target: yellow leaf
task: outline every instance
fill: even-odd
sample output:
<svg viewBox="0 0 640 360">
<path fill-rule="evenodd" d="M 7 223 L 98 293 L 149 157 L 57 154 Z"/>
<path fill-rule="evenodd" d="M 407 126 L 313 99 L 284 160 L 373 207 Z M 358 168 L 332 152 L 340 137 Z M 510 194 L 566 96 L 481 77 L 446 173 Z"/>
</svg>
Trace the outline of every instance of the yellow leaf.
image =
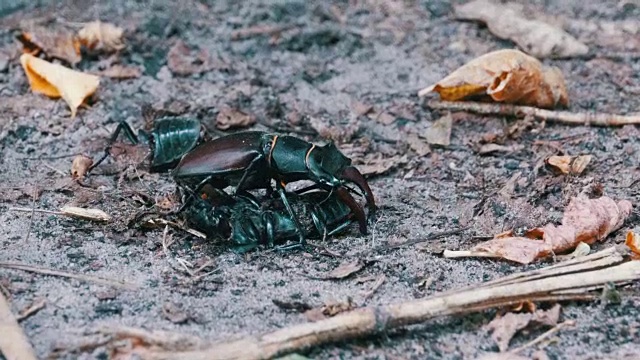
<svg viewBox="0 0 640 360">
<path fill-rule="evenodd" d="M 71 116 L 75 117 L 78 107 L 90 96 L 97 90 L 100 78 L 98 76 L 87 74 L 70 69 L 60 65 L 51 63 L 28 54 L 23 54 L 20 59 L 22 65 L 28 78 L 32 91 L 54 98 L 62 97 L 70 107 L 71 111 Z"/>
</svg>

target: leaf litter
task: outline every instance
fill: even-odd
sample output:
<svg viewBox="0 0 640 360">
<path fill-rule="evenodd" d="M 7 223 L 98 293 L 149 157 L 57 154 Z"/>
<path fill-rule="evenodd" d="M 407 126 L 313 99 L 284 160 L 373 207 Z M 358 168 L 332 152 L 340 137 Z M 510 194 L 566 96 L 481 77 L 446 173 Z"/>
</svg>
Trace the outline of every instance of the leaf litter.
<svg viewBox="0 0 640 360">
<path fill-rule="evenodd" d="M 121 50 L 125 48 L 124 40 L 123 39 L 124 33 L 123 29 L 115 25 L 97 20 L 86 24 L 78 32 L 77 37 L 81 44 L 90 50 L 97 51 L 112 52 Z"/>
<path fill-rule="evenodd" d="M 622 226 L 632 210 L 632 203 L 627 200 L 616 201 L 606 196 L 595 199 L 590 199 L 584 194 L 580 194 L 572 199 L 565 210 L 561 225 L 550 224 L 529 230 L 522 236 L 516 236 L 511 232 L 502 233 L 487 241 L 476 245 L 469 251 L 468 256 L 489 257 L 497 257 L 523 264 L 528 264 L 538 259 L 544 258 L 573 249 L 582 242 L 589 244 L 602 240 Z M 454 252 L 447 251 L 444 256 L 451 257 L 459 256 Z"/>
<path fill-rule="evenodd" d="M 511 312 L 497 316 L 484 328 L 492 333 L 491 337 L 498 346 L 501 352 L 505 352 L 508 348 L 511 340 L 518 332 L 528 327 L 536 325 L 553 326 L 557 324 L 559 320 L 561 307 L 558 303 L 548 310 L 537 310 L 531 313 L 515 313 Z"/>
<path fill-rule="evenodd" d="M 538 58 L 555 57 L 566 58 L 586 55 L 590 51 L 588 47 L 561 29 L 539 20 L 531 19 L 529 15 L 525 15 L 511 4 L 499 3 L 488 0 L 475 0 L 455 7 L 455 18 L 462 20 L 471 20 L 485 22 L 490 32 L 502 39 L 508 39 L 513 41 L 524 51 Z"/>
<path fill-rule="evenodd" d="M 442 100 L 449 101 L 456 101 L 468 99 L 490 100 L 495 102 L 534 106 L 542 108 L 553 108 L 557 106 L 568 106 L 569 101 L 564 78 L 560 70 L 556 67 L 543 66 L 539 60 L 518 50 L 510 49 L 492 51 L 476 58 L 459 68 L 438 82 L 419 91 L 418 96 L 423 97 L 432 92 L 438 92 Z"/>
<path fill-rule="evenodd" d="M 24 52 L 29 53 L 33 55 L 37 55 L 42 52 L 50 59 L 58 59 L 66 62 L 72 65 L 76 65 L 82 60 L 81 51 L 81 43 L 75 34 L 62 28 L 51 29 L 38 26 L 34 26 L 22 31 L 16 38 L 24 45 Z"/>
<path fill-rule="evenodd" d="M 566 175 L 578 175 L 582 173 L 586 168 L 592 159 L 592 155 L 588 155 L 572 156 L 565 155 L 563 156 L 552 156 L 546 159 L 545 162 L 548 166 L 552 168 L 555 172 Z"/>
</svg>

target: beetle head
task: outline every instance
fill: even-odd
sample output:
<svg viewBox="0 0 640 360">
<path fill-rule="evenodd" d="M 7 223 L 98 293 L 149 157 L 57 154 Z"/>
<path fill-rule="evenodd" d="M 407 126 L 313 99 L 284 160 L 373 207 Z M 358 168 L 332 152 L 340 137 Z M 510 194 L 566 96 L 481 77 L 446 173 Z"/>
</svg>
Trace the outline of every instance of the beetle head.
<svg viewBox="0 0 640 360">
<path fill-rule="evenodd" d="M 326 145 L 314 148 L 309 155 L 310 170 L 318 179 L 321 182 L 331 186 L 339 186 L 343 182 L 337 177 L 342 173 L 344 169 L 351 165 L 351 160 L 347 157 L 337 148 L 333 142 L 326 144 Z"/>
</svg>

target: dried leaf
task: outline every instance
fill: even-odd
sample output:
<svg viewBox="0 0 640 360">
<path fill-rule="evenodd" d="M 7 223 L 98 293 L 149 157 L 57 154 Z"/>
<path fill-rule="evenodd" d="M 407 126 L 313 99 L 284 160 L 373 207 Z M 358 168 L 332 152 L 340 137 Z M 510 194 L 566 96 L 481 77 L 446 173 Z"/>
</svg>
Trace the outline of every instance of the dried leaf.
<svg viewBox="0 0 640 360">
<path fill-rule="evenodd" d="M 167 64 L 169 68 L 174 74 L 182 76 L 206 72 L 211 70 L 215 67 L 211 64 L 211 60 L 206 51 L 202 50 L 195 54 L 183 41 L 179 40 L 170 50 L 167 55 Z"/>
<path fill-rule="evenodd" d="M 77 155 L 74 159 L 72 163 L 71 170 L 71 175 L 74 180 L 83 179 L 87 171 L 93 163 L 93 159 L 85 155 Z"/>
<path fill-rule="evenodd" d="M 591 248 L 588 244 L 584 242 L 580 242 L 572 253 L 565 255 L 559 255 L 558 254 L 557 259 L 561 261 L 572 259 L 588 255 L 590 253 L 591 249 Z"/>
<path fill-rule="evenodd" d="M 99 75 L 110 78 L 120 79 L 124 79 L 139 78 L 142 74 L 142 70 L 137 67 L 124 66 L 119 64 L 116 64 L 105 70 L 100 72 Z"/>
<path fill-rule="evenodd" d="M 583 155 L 579 156 L 552 156 L 545 160 L 546 164 L 553 168 L 556 172 L 567 175 L 566 174 L 577 175 L 581 174 L 592 159 L 592 155 Z"/>
<path fill-rule="evenodd" d="M 554 307 L 548 310 L 538 310 L 533 313 L 510 313 L 497 317 L 486 325 L 486 329 L 492 332 L 492 338 L 498 346 L 501 352 L 505 352 L 508 348 L 511 340 L 516 333 L 530 325 L 534 324 L 550 326 L 556 325 L 559 320 L 561 307 L 557 303 Z"/>
<path fill-rule="evenodd" d="M 356 307 L 351 298 L 347 298 L 347 302 L 342 302 L 330 303 L 326 304 L 321 307 L 309 310 L 304 313 L 309 321 L 318 321 L 324 319 L 328 317 L 332 317 L 341 313 L 352 310 Z"/>
<path fill-rule="evenodd" d="M 87 220 L 91 220 L 95 221 L 106 222 L 111 220 L 111 216 L 101 210 L 97 209 L 87 209 L 78 207 L 70 206 L 63 206 L 60 210 L 63 214 L 72 217 Z"/>
<path fill-rule="evenodd" d="M 504 152 L 508 153 L 515 152 L 519 151 L 523 149 L 523 146 L 521 145 L 506 146 L 493 143 L 488 143 L 490 144 L 486 144 L 482 145 L 478 152 L 480 155 L 484 155 L 496 152 Z"/>
<path fill-rule="evenodd" d="M 573 249 L 581 242 L 588 244 L 604 239 L 612 232 L 620 228 L 632 211 L 632 202 L 625 200 L 617 202 L 606 196 L 595 199 L 590 199 L 585 195 L 579 195 L 571 200 L 565 211 L 561 226 L 549 224 L 543 227 L 534 229 L 521 237 L 498 237 L 477 245 L 471 249 L 471 251 L 499 257 L 524 264 L 530 263 L 537 259 L 564 252 Z"/>
<path fill-rule="evenodd" d="M 472 20 L 484 22 L 492 33 L 502 39 L 509 39 L 513 41 L 523 50 L 539 58 L 552 57 L 566 58 L 585 55 L 590 51 L 588 47 L 561 29 L 539 20 L 531 19 L 529 14 L 523 14 L 512 6 L 504 3 L 498 3 L 488 0 L 475 0 L 459 6 L 455 7 L 455 15 L 457 19 L 466 20 Z"/>
<path fill-rule="evenodd" d="M 80 47 L 80 43 L 74 34 L 63 29 L 49 29 L 41 27 L 33 27 L 23 32 L 16 38 L 23 43 L 25 52 L 32 54 L 36 54 L 40 51 L 44 52 L 48 58 L 53 58 L 62 60 L 72 65 L 79 63 L 82 60 Z"/>
<path fill-rule="evenodd" d="M 568 96 L 564 79 L 559 69 L 543 67 L 539 60 L 517 50 L 507 49 L 491 52 L 474 59 L 456 70 L 437 83 L 419 91 L 418 95 L 422 97 L 434 91 L 440 94 L 443 101 L 454 101 L 472 98 L 489 99 L 498 102 L 535 106 L 543 108 L 553 108 L 559 105 L 568 106 Z"/>
<path fill-rule="evenodd" d="M 431 149 L 428 143 L 425 141 L 416 136 L 416 135 L 411 134 L 407 136 L 407 143 L 409 144 L 410 148 L 416 152 L 418 156 L 424 156 L 430 153 Z"/>
<path fill-rule="evenodd" d="M 354 260 L 356 261 L 346 262 L 346 261 L 342 263 L 336 268 L 327 274 L 323 279 L 342 279 L 346 278 L 355 273 L 363 269 L 365 264 L 360 260 Z"/>
<path fill-rule="evenodd" d="M 450 114 L 447 114 L 434 122 L 432 126 L 427 129 L 424 134 L 424 138 L 426 139 L 429 144 L 447 146 L 450 144 L 450 140 L 452 128 L 452 118 Z"/>
<path fill-rule="evenodd" d="M 125 48 L 123 40 L 124 30 L 110 23 L 105 23 L 98 20 L 93 22 L 87 23 L 83 28 L 78 31 L 78 37 L 83 45 L 90 50 L 98 50 L 107 52 L 111 52 L 121 50 Z"/>
<path fill-rule="evenodd" d="M 364 160 L 365 164 L 358 165 L 356 166 L 360 172 L 364 175 L 379 175 L 383 174 L 400 165 L 407 163 L 408 159 L 407 155 L 399 156 L 388 157 L 384 157 L 379 154 L 371 154 L 370 156 L 366 156 Z"/>
<path fill-rule="evenodd" d="M 247 127 L 252 125 L 256 123 L 256 118 L 254 115 L 243 112 L 237 109 L 227 108 L 223 108 L 218 114 L 216 118 L 216 126 L 218 129 L 225 130 L 235 128 L 240 128 Z"/>
<path fill-rule="evenodd" d="M 634 232 L 630 231 L 627 234 L 625 244 L 634 253 L 638 255 L 640 255 L 640 236 Z"/>
<path fill-rule="evenodd" d="M 32 91 L 42 93 L 49 97 L 56 98 L 62 97 L 70 107 L 71 111 L 71 116 L 75 117 L 78 107 L 90 96 L 97 90 L 100 80 L 98 76 L 87 74 L 70 69 L 57 64 L 53 64 L 28 54 L 23 54 L 20 59 L 23 67 L 28 78 Z"/>
</svg>

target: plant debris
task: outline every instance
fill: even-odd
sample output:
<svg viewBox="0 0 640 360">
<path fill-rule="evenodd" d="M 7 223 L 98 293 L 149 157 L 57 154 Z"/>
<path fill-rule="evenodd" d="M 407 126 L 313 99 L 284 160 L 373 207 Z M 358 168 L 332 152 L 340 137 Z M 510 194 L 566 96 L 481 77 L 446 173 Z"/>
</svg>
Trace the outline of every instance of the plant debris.
<svg viewBox="0 0 640 360">
<path fill-rule="evenodd" d="M 110 78 L 119 79 L 126 79 L 139 78 L 142 74 L 142 70 L 138 67 L 131 66 L 127 66 L 116 64 L 98 73 L 98 75 Z"/>
<path fill-rule="evenodd" d="M 60 209 L 61 213 L 67 216 L 81 219 L 85 220 L 89 220 L 101 222 L 107 222 L 111 220 L 111 216 L 101 210 L 97 209 L 87 209 L 78 207 L 70 206 L 65 206 Z"/>
<path fill-rule="evenodd" d="M 617 202 L 606 196 L 595 199 L 589 199 L 586 195 L 582 194 L 573 198 L 565 210 L 561 225 L 549 224 L 543 227 L 532 229 L 526 232 L 524 236 L 515 236 L 511 233 L 503 234 L 485 242 L 474 246 L 471 250 L 470 256 L 479 256 L 498 257 L 524 264 L 530 263 L 536 260 L 573 249 L 581 242 L 590 244 L 603 239 L 622 226 L 626 218 L 631 214 L 632 204 L 628 199 Z M 449 252 L 448 256 L 456 256 L 455 252 Z"/>
<path fill-rule="evenodd" d="M 256 123 L 256 118 L 254 115 L 243 112 L 237 109 L 227 107 L 223 107 L 216 117 L 216 127 L 221 130 L 225 130 L 237 128 L 241 128 L 248 127 Z"/>
<path fill-rule="evenodd" d="M 336 302 L 328 303 L 320 307 L 309 310 L 304 313 L 304 314 L 308 320 L 313 322 L 318 321 L 338 315 L 338 314 L 352 310 L 357 307 L 349 297 L 346 302 Z"/>
<path fill-rule="evenodd" d="M 62 60 L 72 65 L 79 63 L 82 59 L 79 39 L 73 33 L 61 28 L 54 29 L 50 29 L 42 27 L 34 26 L 18 35 L 17 38 L 24 46 L 24 52 L 33 55 L 37 55 L 41 52 L 45 53 L 46 57 L 50 59 L 57 59 Z"/>
<path fill-rule="evenodd" d="M 640 255 L 640 235 L 634 232 L 630 231 L 629 231 L 626 236 L 625 244 L 634 254 L 639 255 Z"/>
<path fill-rule="evenodd" d="M 106 23 L 98 20 L 96 21 L 87 23 L 83 28 L 78 31 L 78 40 L 88 49 L 94 51 L 112 52 L 121 50 L 125 48 L 125 45 L 123 40 L 124 30 L 121 28 L 110 23 Z"/>
<path fill-rule="evenodd" d="M 57 64 L 53 64 L 29 54 L 23 54 L 20 58 L 20 60 L 28 79 L 33 92 L 38 92 L 52 98 L 57 98 L 62 97 L 67 103 L 71 110 L 71 117 L 74 118 L 80 105 L 84 103 L 87 98 L 94 94 L 98 87 L 100 80 L 98 76 L 87 74 L 70 69 Z"/>
<path fill-rule="evenodd" d="M 345 261 L 341 263 L 338 267 L 328 273 L 323 277 L 318 279 L 329 280 L 334 280 L 343 279 L 348 277 L 356 273 L 364 268 L 365 264 L 362 260 L 356 260 L 354 261 Z"/>
<path fill-rule="evenodd" d="M 532 313 L 514 313 L 510 312 L 506 314 L 498 316 L 484 327 L 493 334 L 491 336 L 498 346 L 501 352 L 507 351 L 509 343 L 515 334 L 519 331 L 529 326 L 536 325 L 540 325 L 553 326 L 557 324 L 559 320 L 561 307 L 557 304 L 548 310 L 537 310 Z"/>
<path fill-rule="evenodd" d="M 286 311 L 290 311 L 301 313 L 303 313 L 312 309 L 314 308 L 310 305 L 306 303 L 300 302 L 291 302 L 283 301 L 275 299 L 272 299 L 273 304 L 277 306 L 279 308 Z"/>
<path fill-rule="evenodd" d="M 546 159 L 545 163 L 555 171 L 558 173 L 566 175 L 578 175 L 582 173 L 590 162 L 592 158 L 592 155 L 569 156 L 552 156 Z"/>
<path fill-rule="evenodd" d="M 452 118 L 450 114 L 446 114 L 448 115 L 443 116 L 434 122 L 425 132 L 423 136 L 429 144 L 435 145 L 448 146 L 450 142 L 452 127 Z"/>
<path fill-rule="evenodd" d="M 586 55 L 590 51 L 588 47 L 561 29 L 539 20 L 531 19 L 529 14 L 525 15 L 514 8 L 511 4 L 499 3 L 489 0 L 475 0 L 455 7 L 455 18 L 462 20 L 469 20 L 480 21 L 486 24 L 490 32 L 502 39 L 508 39 L 513 41 L 524 51 L 538 58 L 554 57 L 563 58 L 573 57 Z"/>
<path fill-rule="evenodd" d="M 202 50 L 196 52 L 188 47 L 182 40 L 178 40 L 169 51 L 167 55 L 167 64 L 172 73 L 181 76 L 185 76 L 207 72 L 213 69 L 212 62 L 209 55 L 206 51 Z"/>
<path fill-rule="evenodd" d="M 443 101 L 456 101 L 466 99 L 492 100 L 496 102 L 535 106 L 542 108 L 553 108 L 557 106 L 567 106 L 569 102 L 563 75 L 557 67 L 544 67 L 540 61 L 518 50 L 507 49 L 491 52 L 474 59 L 456 70 L 435 84 L 419 91 L 418 95 L 422 97 L 434 91 L 440 94 Z"/>
<path fill-rule="evenodd" d="M 71 168 L 71 177 L 75 180 L 82 180 L 93 163 L 93 159 L 85 155 L 82 154 L 75 157 L 72 163 Z"/>
</svg>

